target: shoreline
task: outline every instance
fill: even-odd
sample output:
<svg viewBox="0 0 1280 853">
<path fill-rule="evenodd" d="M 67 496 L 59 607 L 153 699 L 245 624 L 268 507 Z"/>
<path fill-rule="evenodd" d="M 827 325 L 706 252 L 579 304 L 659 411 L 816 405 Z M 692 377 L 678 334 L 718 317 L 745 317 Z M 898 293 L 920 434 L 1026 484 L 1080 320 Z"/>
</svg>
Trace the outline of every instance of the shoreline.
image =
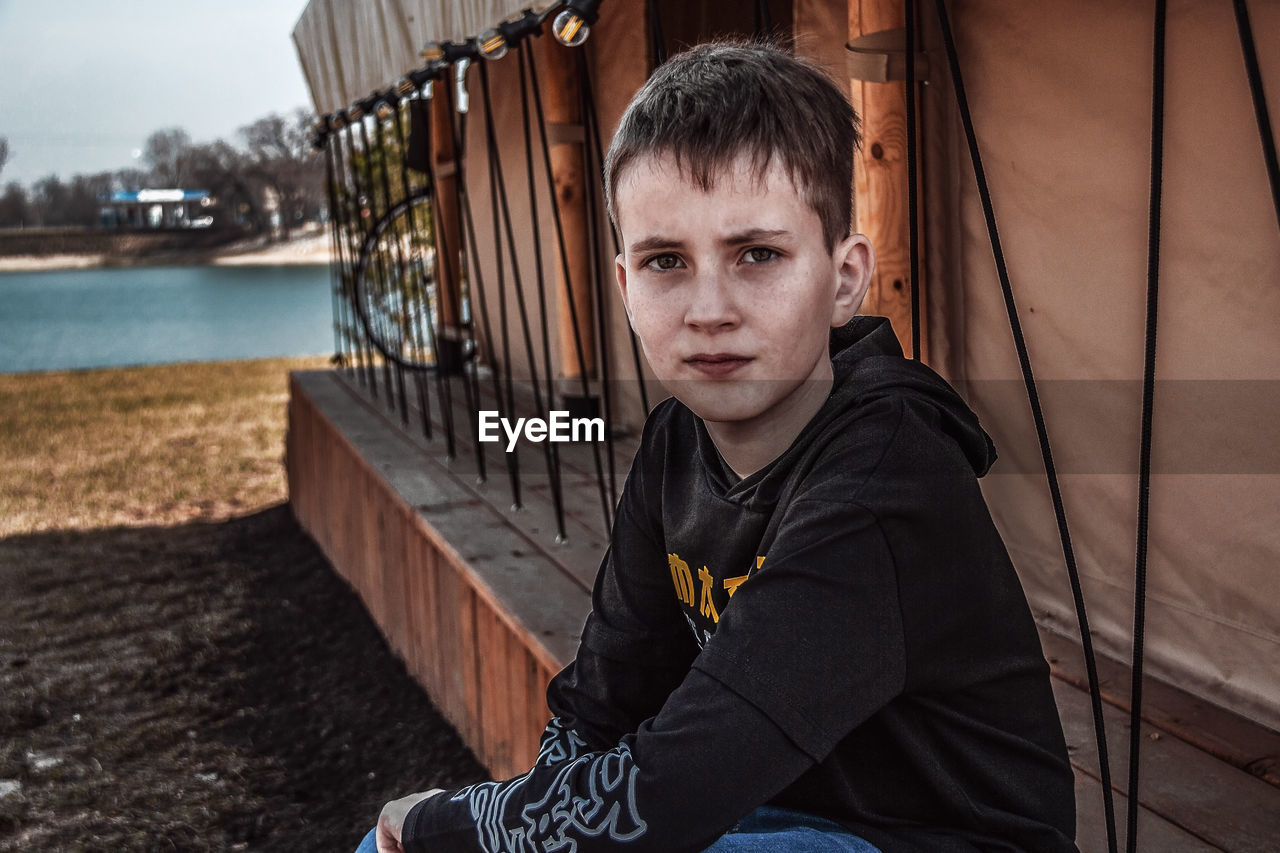
<svg viewBox="0 0 1280 853">
<path fill-rule="evenodd" d="M 128 268 L 147 266 L 244 266 L 329 265 L 332 261 L 331 237 L 324 227 L 314 227 L 299 231 L 287 241 L 271 243 L 262 238 L 239 241 L 218 249 L 187 252 L 168 252 L 142 256 L 122 256 L 97 253 L 0 256 L 0 272 L 34 272 L 83 269 Z"/>
</svg>

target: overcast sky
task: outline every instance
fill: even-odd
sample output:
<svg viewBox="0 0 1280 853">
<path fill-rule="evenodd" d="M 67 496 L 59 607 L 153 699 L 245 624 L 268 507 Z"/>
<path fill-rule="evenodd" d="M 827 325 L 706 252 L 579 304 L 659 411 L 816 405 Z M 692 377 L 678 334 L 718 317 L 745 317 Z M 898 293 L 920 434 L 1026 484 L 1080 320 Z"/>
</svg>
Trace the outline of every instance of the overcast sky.
<svg viewBox="0 0 1280 853">
<path fill-rule="evenodd" d="M 54 172 L 63 178 L 135 165 L 134 154 L 153 130 L 183 126 L 197 143 L 223 138 L 234 142 L 237 129 L 264 115 L 311 105 L 290 35 L 308 0 L 0 0 L 0 136 L 9 138 L 10 158 L 0 174 L 0 185 L 14 180 L 27 184 Z"/>
</svg>

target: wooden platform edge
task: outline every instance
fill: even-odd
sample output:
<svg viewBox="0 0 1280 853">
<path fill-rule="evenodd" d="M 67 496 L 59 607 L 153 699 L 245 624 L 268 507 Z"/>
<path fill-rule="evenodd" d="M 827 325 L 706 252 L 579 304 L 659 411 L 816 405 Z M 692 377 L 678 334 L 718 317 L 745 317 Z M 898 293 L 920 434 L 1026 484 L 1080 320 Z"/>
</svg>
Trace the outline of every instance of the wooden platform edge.
<svg viewBox="0 0 1280 853">
<path fill-rule="evenodd" d="M 528 770 L 536 758 L 538 740 L 548 717 L 544 691 L 551 677 L 571 658 L 590 603 L 588 594 L 530 545 L 502 516 L 444 477 L 414 476 L 421 452 L 363 408 L 328 370 L 291 373 L 285 465 L 293 514 L 341 576 L 358 593 L 394 651 L 490 772 L 498 779 Z"/>
</svg>

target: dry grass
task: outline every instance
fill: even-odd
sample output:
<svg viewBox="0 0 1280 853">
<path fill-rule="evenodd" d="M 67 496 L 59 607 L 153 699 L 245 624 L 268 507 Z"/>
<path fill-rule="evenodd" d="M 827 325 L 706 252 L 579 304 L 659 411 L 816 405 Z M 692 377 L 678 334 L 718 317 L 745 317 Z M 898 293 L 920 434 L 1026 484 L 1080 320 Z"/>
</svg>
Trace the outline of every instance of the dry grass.
<svg viewBox="0 0 1280 853">
<path fill-rule="evenodd" d="M 324 367 L 328 359 L 314 357 L 156 366 L 124 369 L 0 375 L 0 537 L 44 531 L 225 519 L 282 501 L 286 495 L 282 453 L 286 414 L 288 370 Z"/>
</svg>

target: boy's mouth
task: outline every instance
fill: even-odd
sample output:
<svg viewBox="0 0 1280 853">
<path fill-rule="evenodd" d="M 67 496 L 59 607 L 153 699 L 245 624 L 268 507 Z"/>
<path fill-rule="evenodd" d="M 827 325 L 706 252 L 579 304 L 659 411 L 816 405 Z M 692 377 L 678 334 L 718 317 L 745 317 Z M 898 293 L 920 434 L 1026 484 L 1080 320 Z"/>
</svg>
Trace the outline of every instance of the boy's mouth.
<svg viewBox="0 0 1280 853">
<path fill-rule="evenodd" d="M 752 361 L 750 357 L 728 353 L 699 353 L 685 359 L 685 363 L 695 370 L 710 376 L 722 376 L 727 375 L 743 367 Z"/>
</svg>

